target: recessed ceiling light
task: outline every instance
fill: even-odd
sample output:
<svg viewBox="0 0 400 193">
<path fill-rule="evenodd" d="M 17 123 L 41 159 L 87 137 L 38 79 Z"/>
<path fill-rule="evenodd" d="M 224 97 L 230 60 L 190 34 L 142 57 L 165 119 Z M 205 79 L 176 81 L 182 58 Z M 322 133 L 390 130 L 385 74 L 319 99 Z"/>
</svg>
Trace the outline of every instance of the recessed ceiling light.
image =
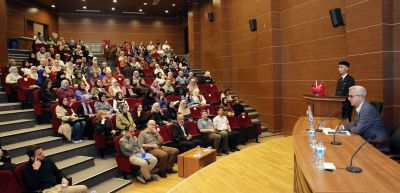
<svg viewBox="0 0 400 193">
<path fill-rule="evenodd" d="M 171 5 L 174 7 L 177 5 L 175 3 Z"/>
<path fill-rule="evenodd" d="M 83 6 L 83 9 L 87 9 L 87 7 L 85 6 Z"/>
<path fill-rule="evenodd" d="M 147 5 L 147 2 L 142 3 L 145 5 Z"/>
<path fill-rule="evenodd" d="M 53 4 L 50 6 L 53 8 L 55 8 L 55 5 Z"/>
<path fill-rule="evenodd" d="M 82 0 L 84 2 L 87 0 Z"/>
<path fill-rule="evenodd" d="M 169 13 L 169 11 L 167 10 L 165 10 L 165 13 Z"/>
<path fill-rule="evenodd" d="M 113 7 L 110 9 L 113 11 L 115 11 L 115 8 Z"/>
<path fill-rule="evenodd" d="M 117 0 L 113 0 L 114 3 L 117 3 Z"/>
<path fill-rule="evenodd" d="M 140 9 L 139 8 L 139 12 L 142 12 L 144 10 Z"/>
</svg>

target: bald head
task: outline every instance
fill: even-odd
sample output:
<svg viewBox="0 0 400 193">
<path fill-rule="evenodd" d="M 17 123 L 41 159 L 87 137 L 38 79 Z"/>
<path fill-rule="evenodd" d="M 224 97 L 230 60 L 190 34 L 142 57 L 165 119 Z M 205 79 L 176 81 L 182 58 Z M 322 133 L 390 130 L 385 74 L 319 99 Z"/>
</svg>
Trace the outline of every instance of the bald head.
<svg viewBox="0 0 400 193">
<path fill-rule="evenodd" d="M 156 122 L 153 120 L 149 120 L 147 124 L 147 129 L 148 129 L 153 132 L 155 130 L 156 126 Z"/>
<path fill-rule="evenodd" d="M 177 121 L 179 124 L 183 124 L 184 122 L 184 116 L 182 114 L 178 114 L 177 117 Z"/>
</svg>

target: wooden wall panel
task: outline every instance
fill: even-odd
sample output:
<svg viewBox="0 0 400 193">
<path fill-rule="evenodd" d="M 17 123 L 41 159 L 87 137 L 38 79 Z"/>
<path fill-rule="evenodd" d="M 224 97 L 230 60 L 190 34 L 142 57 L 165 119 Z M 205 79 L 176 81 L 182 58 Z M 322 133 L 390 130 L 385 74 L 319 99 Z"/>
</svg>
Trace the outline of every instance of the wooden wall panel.
<svg viewBox="0 0 400 193">
<path fill-rule="evenodd" d="M 7 37 L 8 36 L 7 29 L 7 17 L 6 4 L 6 0 L 0 0 L 0 26 L 2 26 L 0 29 L 0 66 L 2 67 L 7 65 L 8 61 L 8 53 L 7 46 L 8 48 L 7 42 L 8 44 Z"/>
<path fill-rule="evenodd" d="M 211 71 L 214 76 L 219 81 L 218 85 L 224 88 L 228 87 L 256 108 L 260 115 L 260 121 L 273 131 L 282 131 L 289 135 L 294 124 L 298 117 L 304 115 L 306 106 L 302 98 L 303 93 L 310 93 L 311 85 L 315 80 L 324 81 L 328 86 L 328 94 L 333 95 L 338 77 L 337 69 L 339 60 L 347 60 L 351 63 L 350 74 L 355 78 L 357 83 L 366 87 L 368 91 L 368 100 L 383 101 L 385 105 L 384 110 L 384 115 L 388 125 L 392 125 L 394 120 L 400 117 L 394 113 L 399 111 L 399 92 L 393 91 L 400 87 L 399 81 L 400 68 L 394 64 L 399 62 L 399 36 L 398 23 L 400 23 L 399 0 L 382 1 L 346 0 L 326 1 L 304 0 L 282 0 L 278 1 L 260 0 L 250 0 L 246 1 L 234 0 L 210 0 L 203 2 L 200 6 L 200 54 L 203 68 Z M 334 8 L 341 8 L 347 26 L 333 28 L 328 10 Z M 202 17 L 210 10 L 216 15 L 227 16 L 222 19 L 217 17 L 215 23 L 210 23 Z M 257 19 L 258 32 L 250 32 L 248 22 L 252 17 Z M 217 38 L 214 34 L 223 33 L 228 39 Z M 220 24 L 221 28 L 217 29 L 216 24 Z"/>
<path fill-rule="evenodd" d="M 98 42 L 107 39 L 111 40 L 111 42 L 120 44 L 126 41 L 134 41 L 138 43 L 142 41 L 147 44 L 151 39 L 154 43 L 157 39 L 163 42 L 167 40 L 173 49 L 182 55 L 184 51 L 183 44 L 183 29 L 180 21 L 175 19 L 139 18 L 120 16 L 96 16 L 61 14 L 59 17 L 59 29 L 60 35 L 67 39 L 72 38 L 76 40 L 83 40 L 87 42 L 96 41 Z"/>
<path fill-rule="evenodd" d="M 49 33 L 50 34 L 53 32 L 58 32 L 58 19 L 57 15 L 49 10 L 44 9 L 26 4 L 23 4 L 17 1 L 7 0 L 7 21 L 8 37 L 20 37 L 24 36 L 33 37 L 33 31 L 29 30 L 25 25 L 27 20 L 33 21 L 37 23 L 48 25 Z"/>
</svg>

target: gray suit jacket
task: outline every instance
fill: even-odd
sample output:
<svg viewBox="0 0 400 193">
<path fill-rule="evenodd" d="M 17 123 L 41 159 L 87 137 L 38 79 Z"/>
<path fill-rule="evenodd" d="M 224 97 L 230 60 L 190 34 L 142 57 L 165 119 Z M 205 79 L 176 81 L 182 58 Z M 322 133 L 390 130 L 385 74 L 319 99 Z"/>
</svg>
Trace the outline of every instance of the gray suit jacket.
<svg viewBox="0 0 400 193">
<path fill-rule="evenodd" d="M 380 142 L 389 140 L 389 133 L 385 126 L 382 118 L 379 113 L 374 106 L 371 105 L 368 101 L 364 101 L 363 105 L 361 107 L 360 111 L 357 115 L 354 121 L 344 126 L 344 129 L 352 132 L 359 135 L 368 141 L 375 141 Z M 387 146 L 379 145 L 376 147 L 382 151 L 388 151 Z"/>
</svg>

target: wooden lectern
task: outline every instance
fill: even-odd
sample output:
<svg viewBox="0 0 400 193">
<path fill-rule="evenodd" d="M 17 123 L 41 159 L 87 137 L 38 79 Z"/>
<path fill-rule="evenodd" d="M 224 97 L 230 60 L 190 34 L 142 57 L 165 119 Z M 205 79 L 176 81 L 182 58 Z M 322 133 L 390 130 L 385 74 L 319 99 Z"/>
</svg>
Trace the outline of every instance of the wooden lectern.
<svg viewBox="0 0 400 193">
<path fill-rule="evenodd" d="M 303 98 L 304 98 L 307 105 L 311 106 L 312 111 L 314 117 L 339 117 L 342 113 L 342 104 L 346 99 L 346 97 L 340 96 L 316 96 L 309 94 L 303 94 Z"/>
</svg>

